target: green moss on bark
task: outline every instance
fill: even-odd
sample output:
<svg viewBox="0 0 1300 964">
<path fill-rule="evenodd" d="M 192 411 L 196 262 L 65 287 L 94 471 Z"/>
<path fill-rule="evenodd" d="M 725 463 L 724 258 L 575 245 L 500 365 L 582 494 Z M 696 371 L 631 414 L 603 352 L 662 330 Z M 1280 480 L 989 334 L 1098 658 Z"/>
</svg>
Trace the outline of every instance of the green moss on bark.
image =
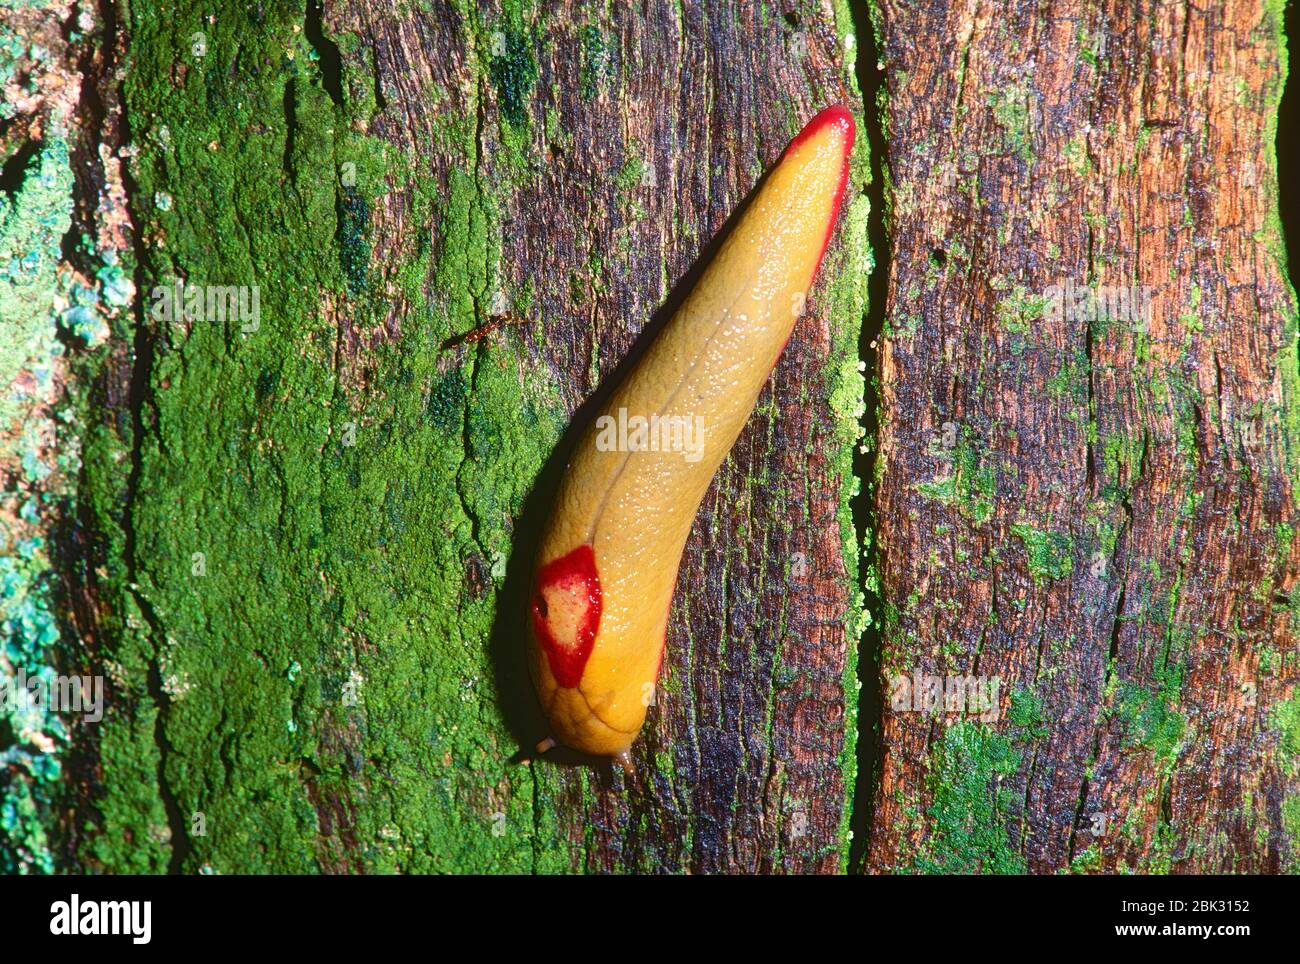
<svg viewBox="0 0 1300 964">
<path fill-rule="evenodd" d="M 446 197 L 414 180 L 414 163 L 350 132 L 348 109 L 331 103 L 303 40 L 298 12 L 268 11 L 260 22 L 206 21 L 192 4 L 162 13 L 134 7 L 132 60 L 125 87 L 138 145 L 136 208 L 148 243 L 140 275 L 145 284 L 258 285 L 261 311 L 256 323 L 144 319 L 150 356 L 143 434 L 128 447 L 135 466 L 124 479 L 106 439 L 87 471 L 101 507 L 128 490 L 129 512 L 100 514 L 126 559 L 114 576 L 125 613 L 114 655 L 132 701 L 105 724 L 98 747 L 110 775 L 86 858 L 111 870 L 310 871 L 320 869 L 521 871 L 548 864 L 544 821 L 534 820 L 531 771 L 507 763 L 515 748 L 501 717 L 488 649 L 496 590 L 512 545 L 508 526 L 562 426 L 554 394 L 503 344 L 444 355 L 441 342 L 478 324 L 495 280 L 497 201 L 478 177 L 455 173 Z M 385 190 L 414 189 L 417 216 L 442 227 L 436 247 L 390 269 L 411 304 L 407 330 L 367 350 L 365 386 L 351 384 L 341 365 L 341 329 L 380 332 L 389 306 L 364 268 L 370 214 Z M 195 59 L 188 38 L 197 29 L 207 33 L 206 53 Z M 464 170 L 476 169 L 476 144 L 460 143 Z M 177 61 L 188 68 L 179 88 L 170 80 Z M 172 199 L 165 211 L 147 201 L 164 193 Z"/>
</svg>

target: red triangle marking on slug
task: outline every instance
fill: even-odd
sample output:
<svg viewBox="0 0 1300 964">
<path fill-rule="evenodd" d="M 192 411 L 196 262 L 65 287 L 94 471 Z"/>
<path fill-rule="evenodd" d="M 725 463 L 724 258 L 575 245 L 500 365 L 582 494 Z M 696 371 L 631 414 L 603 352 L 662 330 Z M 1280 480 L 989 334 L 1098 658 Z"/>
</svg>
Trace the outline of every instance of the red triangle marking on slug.
<svg viewBox="0 0 1300 964">
<path fill-rule="evenodd" d="M 531 603 L 533 629 L 547 657 L 552 674 L 561 687 L 572 688 L 579 684 L 598 632 L 602 608 L 601 588 L 591 544 L 583 544 L 567 554 L 552 561 L 540 570 Z"/>
</svg>

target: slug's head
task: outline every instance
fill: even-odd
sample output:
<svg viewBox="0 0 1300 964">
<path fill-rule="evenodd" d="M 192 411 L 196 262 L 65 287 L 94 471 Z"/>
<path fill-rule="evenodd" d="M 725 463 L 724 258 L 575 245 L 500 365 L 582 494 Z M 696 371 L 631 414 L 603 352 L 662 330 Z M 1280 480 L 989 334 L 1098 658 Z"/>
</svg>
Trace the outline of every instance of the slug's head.
<svg viewBox="0 0 1300 964">
<path fill-rule="evenodd" d="M 640 669 L 623 669 L 628 663 L 606 652 L 599 659 L 592 656 L 598 649 L 605 595 L 591 544 L 582 545 L 540 566 L 529 601 L 530 664 L 541 702 L 556 740 L 581 753 L 623 761 L 647 710 L 641 698 L 644 688 Z"/>
</svg>

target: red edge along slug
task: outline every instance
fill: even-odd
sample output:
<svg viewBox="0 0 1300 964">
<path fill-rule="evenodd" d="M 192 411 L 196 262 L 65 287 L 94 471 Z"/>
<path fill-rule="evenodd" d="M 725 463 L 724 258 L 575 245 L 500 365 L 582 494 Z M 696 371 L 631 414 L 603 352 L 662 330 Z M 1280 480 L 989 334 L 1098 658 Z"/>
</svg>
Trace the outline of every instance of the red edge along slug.
<svg viewBox="0 0 1300 964">
<path fill-rule="evenodd" d="M 681 558 L 694 517 L 713 476 L 737 438 L 801 314 L 832 233 L 847 181 L 856 125 L 845 106 L 832 106 L 817 114 L 793 140 L 679 308 L 610 397 L 580 440 L 561 480 L 557 500 L 542 534 L 526 619 L 530 671 L 554 736 L 538 746 L 540 753 L 559 742 L 586 754 L 612 758 L 629 768 L 629 750 L 644 721 L 662 661 L 671 602 Z"/>
</svg>

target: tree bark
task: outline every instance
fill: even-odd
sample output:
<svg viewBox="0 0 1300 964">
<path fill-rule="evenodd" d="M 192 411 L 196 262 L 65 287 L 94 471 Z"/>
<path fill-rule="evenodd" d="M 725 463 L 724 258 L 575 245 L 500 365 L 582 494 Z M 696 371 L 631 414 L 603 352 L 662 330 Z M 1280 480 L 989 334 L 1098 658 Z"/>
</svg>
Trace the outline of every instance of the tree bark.
<svg viewBox="0 0 1300 964">
<path fill-rule="evenodd" d="M 884 630 L 881 753 L 867 870 L 1275 872 L 1297 867 L 1300 820 L 1296 635 L 1296 310 L 1278 228 L 1275 124 L 1284 71 L 1279 3 L 1091 3 L 881 2 L 875 11 L 887 81 L 886 130 L 893 254 L 882 355 L 878 514 Z M 1000 719 L 983 723 L 969 713 L 919 712 L 898 678 L 914 673 L 1000 680 Z M 1135 320 L 1114 309 L 1079 319 L 1052 310 L 1050 286 L 1150 289 L 1150 316 Z"/>
<path fill-rule="evenodd" d="M 846 101 L 860 114 L 848 13 L 828 4 L 782 10 L 691 2 L 652 13 L 619 5 L 264 3 L 211 12 L 211 4 L 134 2 L 102 8 L 91 87 L 99 92 L 104 152 L 128 158 L 125 202 L 136 303 L 85 366 L 90 412 L 67 594 L 77 663 L 110 679 L 105 721 L 78 734 L 69 750 L 62 851 L 66 865 L 101 871 L 838 871 L 846 866 L 856 730 L 856 644 L 863 608 L 850 503 L 863 383 L 857 363 L 866 274 L 864 152 L 820 283 L 756 412 L 706 498 L 682 563 L 659 699 L 636 748 L 638 773 L 512 758 L 543 734 L 522 655 L 525 584 L 572 416 L 683 292 L 690 271 L 799 126 L 827 103 Z M 258 289 L 259 318 L 169 317 L 158 310 L 175 284 Z"/>
<path fill-rule="evenodd" d="M 574 434 L 592 400 L 674 307 L 736 209 L 806 118 L 835 100 L 862 112 L 854 72 L 868 52 L 841 2 L 651 6 L 449 2 L 211 5 L 107 0 L 92 12 L 54 0 L 0 15 L 0 78 L 15 116 L 1 125 L 0 317 L 15 336 L 0 354 L 12 390 L 1 409 L 0 671 L 102 674 L 108 687 L 103 721 L 0 715 L 0 870 L 140 872 L 836 872 L 848 868 L 851 817 L 865 872 L 1280 872 L 1300 865 L 1300 627 L 1296 306 L 1281 247 L 1274 140 L 1286 59 L 1275 0 L 1058 4 L 880 0 L 870 10 L 883 68 L 884 217 L 891 255 L 879 347 L 874 479 L 858 498 L 853 466 L 864 396 L 859 347 L 868 273 L 866 136 L 860 137 L 847 204 L 813 298 L 751 420 L 706 498 L 681 565 L 659 697 L 636 748 L 636 776 L 525 752 L 543 731 L 523 662 L 521 623 L 533 548 Z M 160 312 L 176 286 L 259 295 L 254 316 Z M 864 773 L 855 790 L 864 587 L 878 591 L 880 651 L 862 647 L 882 697 L 862 704 Z M 853 511 L 874 514 L 874 568 L 861 577 Z"/>
</svg>

